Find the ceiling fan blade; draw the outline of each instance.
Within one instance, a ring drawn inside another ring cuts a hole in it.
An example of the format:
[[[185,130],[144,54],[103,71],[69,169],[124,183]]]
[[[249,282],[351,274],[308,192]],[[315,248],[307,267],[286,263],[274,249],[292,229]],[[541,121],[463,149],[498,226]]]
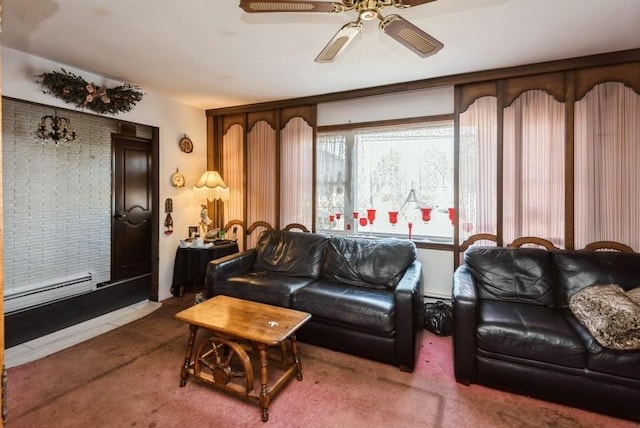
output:
[[[340,12],[343,8],[343,4],[338,2],[305,1],[303,0],[240,0],[240,6],[245,12],[252,13],[277,12]]]
[[[400,8],[413,7],[432,2],[437,1],[435,0],[398,0],[394,1],[394,6]]]
[[[362,27],[362,23],[358,20],[344,25],[324,48],[316,58],[314,62],[321,63],[333,62],[336,56],[347,47],[347,46],[355,37],[360,31]]]
[[[425,32],[413,24],[398,15],[390,15],[380,22],[380,29],[400,43],[411,50],[422,58],[435,54],[445,46],[442,43]]]

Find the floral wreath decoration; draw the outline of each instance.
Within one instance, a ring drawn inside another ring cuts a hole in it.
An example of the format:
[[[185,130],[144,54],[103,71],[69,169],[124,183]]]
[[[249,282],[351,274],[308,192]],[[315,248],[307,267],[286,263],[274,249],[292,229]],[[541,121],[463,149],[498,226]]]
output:
[[[43,73],[37,76],[40,84],[46,88],[43,93],[52,95],[68,103],[74,104],[78,107],[90,109],[98,113],[114,114],[131,110],[144,94],[139,91],[139,86],[126,83],[112,88],[101,87],[86,81],[81,77],[61,68],[62,72],[56,71]]]

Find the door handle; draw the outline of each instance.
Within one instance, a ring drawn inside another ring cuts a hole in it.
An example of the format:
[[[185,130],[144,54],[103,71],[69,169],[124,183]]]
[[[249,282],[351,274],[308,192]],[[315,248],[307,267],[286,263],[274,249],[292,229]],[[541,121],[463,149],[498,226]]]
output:
[[[118,213],[113,216],[116,220],[123,220],[127,217],[126,213],[122,212]]]

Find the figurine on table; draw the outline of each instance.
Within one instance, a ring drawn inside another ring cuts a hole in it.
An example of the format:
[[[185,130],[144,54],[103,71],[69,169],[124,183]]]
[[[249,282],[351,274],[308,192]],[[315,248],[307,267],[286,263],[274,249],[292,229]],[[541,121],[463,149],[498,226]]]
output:
[[[208,213],[207,205],[203,204],[201,205],[200,220],[200,225],[201,231],[200,236],[204,238],[207,235],[208,227],[212,222],[213,221],[209,218]]]

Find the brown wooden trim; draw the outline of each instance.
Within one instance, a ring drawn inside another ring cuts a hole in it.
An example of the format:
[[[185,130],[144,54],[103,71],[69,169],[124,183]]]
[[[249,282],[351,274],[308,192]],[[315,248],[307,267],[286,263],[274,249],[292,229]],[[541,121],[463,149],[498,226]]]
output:
[[[503,142],[504,138],[504,117],[503,108],[504,98],[503,81],[497,81],[497,99],[496,132],[497,144],[496,153],[497,157],[496,164],[497,171],[496,172],[496,220],[497,224],[496,233],[497,240],[496,241],[498,246],[502,246],[503,242],[504,194],[504,146]]]
[[[253,223],[252,223],[247,230],[246,233],[247,236],[251,234],[259,227],[263,227],[268,230],[273,230],[274,228],[272,225],[265,221],[257,221]]]
[[[550,73],[514,78],[505,80],[504,85],[504,98],[502,106],[504,108],[509,106],[524,92],[537,89],[542,90],[550,94],[559,102],[564,102],[565,90],[564,73],[560,72],[558,73]]]
[[[586,245],[582,250],[589,251],[618,251],[628,253],[636,253],[633,249],[627,245],[618,242],[612,241],[597,241]]]
[[[519,248],[525,245],[529,244],[541,246],[548,250],[555,250],[560,249],[555,246],[552,242],[542,238],[536,237],[532,237],[526,236],[528,237],[520,237],[515,239],[514,241],[507,245],[507,248]]]
[[[248,158],[247,154],[248,150],[248,127],[244,127],[242,146],[243,144],[243,157],[242,161],[243,165],[243,191],[242,195],[243,199],[243,205],[242,209],[243,213],[243,220],[247,222],[248,214],[248,189],[247,191],[248,183]],[[243,248],[246,249],[247,245],[248,234],[245,228],[245,232],[243,235]],[[247,119],[245,117],[245,124],[247,123]]]
[[[574,87],[575,73],[569,70],[566,74],[565,117],[565,176],[564,221],[565,249],[574,249],[575,244],[574,239],[574,210],[575,196],[574,192],[575,174],[574,146],[575,94]]]
[[[258,112],[252,112],[247,114],[247,119],[246,132],[251,133],[255,124],[261,121],[265,121],[270,125],[272,129],[277,130],[278,128],[278,124],[276,111],[262,111]]]
[[[621,64],[584,69],[576,71],[575,82],[576,87],[575,94],[575,99],[578,100],[582,99],[588,91],[598,84],[610,81],[618,81],[633,89],[636,93],[640,94],[640,62],[633,62],[635,63]]]
[[[302,231],[303,232],[308,233],[310,232],[306,226],[302,224],[298,223],[293,223],[286,225],[283,229],[283,230],[290,231],[294,229],[298,229]]]
[[[206,169],[211,171],[215,167],[220,165],[215,165],[214,158],[214,154],[220,151],[215,147],[216,135],[219,131],[218,120],[219,122],[219,117],[214,117],[208,116],[206,119],[206,151],[205,155],[206,159]]]
[[[160,131],[159,127],[151,126],[151,159],[152,157],[151,174],[152,210],[155,214],[152,223],[151,250],[151,282],[150,299],[154,301],[159,301],[159,257],[160,215],[160,202],[159,191],[160,187],[159,183],[160,147],[159,139]]]
[[[244,221],[240,220],[230,220],[223,228],[226,234],[230,229],[233,225],[240,226],[244,231],[245,227]]]
[[[237,124],[246,129],[246,114],[236,114],[234,115],[226,115],[222,116],[222,128],[221,132],[223,136],[226,134],[232,126]]]
[[[275,134],[275,184],[275,198],[276,200],[274,205],[275,223],[275,227],[279,229],[280,228],[281,214],[281,174],[282,168],[281,164],[282,160],[281,152],[282,140],[282,131],[280,119],[280,115],[276,114],[275,117],[276,125],[275,129],[278,130]]]
[[[379,127],[412,124],[429,123],[443,121],[450,121],[454,119],[454,114],[443,114],[441,115],[426,116],[409,118],[384,120],[367,122],[352,123],[335,125],[321,126],[317,127],[319,133],[358,129]]]
[[[477,99],[487,96],[497,97],[497,86],[496,81],[487,81],[483,82],[461,85],[456,85],[456,89],[460,91],[459,99],[456,103],[456,105],[460,114],[464,113]]]
[[[284,108],[279,111],[280,126],[280,130],[284,129],[290,120],[296,117],[300,117],[311,127],[316,126],[315,111],[316,105],[308,105],[306,106],[298,106],[294,107]]]
[[[221,145],[216,144],[216,141],[222,141],[222,128],[223,118],[219,116],[207,117],[206,143],[207,147],[206,155],[206,171],[214,170],[219,172],[224,180],[224,174],[221,152],[222,154]],[[212,224],[208,228],[209,230],[217,228],[224,224],[224,207],[223,202],[219,200],[207,201],[207,208],[212,220]]]
[[[316,223],[317,201],[316,203],[317,195],[317,187],[316,183],[317,171],[317,126],[313,126],[312,129],[312,196],[312,232],[316,232]],[[314,123],[317,124],[317,105],[314,105],[313,108],[312,118]]]
[[[457,86],[454,89],[454,154],[454,189],[453,202],[456,213],[459,211],[460,185],[460,181],[459,177],[460,173],[460,125],[460,107],[463,90]],[[459,227],[454,227],[453,245],[454,261],[454,266],[456,265],[455,260],[459,259]]]
[[[543,73],[560,72],[568,70],[640,61],[640,48],[634,49],[565,59],[512,67],[501,68],[439,77],[373,87],[284,100],[227,107],[207,110],[206,114],[211,115],[241,113],[267,110],[311,104],[316,104],[349,99],[404,92],[445,86],[449,86],[480,82],[490,80],[504,79]]]

